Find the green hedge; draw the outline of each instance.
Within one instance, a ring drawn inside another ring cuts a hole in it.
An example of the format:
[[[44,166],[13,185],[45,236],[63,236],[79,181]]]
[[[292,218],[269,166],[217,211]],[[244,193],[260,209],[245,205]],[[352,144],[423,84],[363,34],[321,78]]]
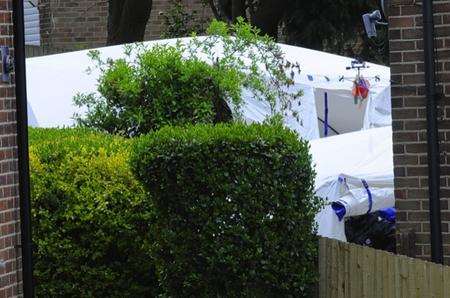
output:
[[[183,128],[168,127],[138,140],[132,156],[133,168],[138,177],[152,194],[156,215],[152,233],[156,238],[152,249],[160,283],[166,295],[177,297],[237,297],[241,296],[262,297],[309,297],[311,286],[317,278],[316,262],[317,252],[317,242],[314,233],[314,217],[319,208],[320,203],[313,193],[314,172],[306,142],[299,141],[296,134],[277,126],[229,124],[216,126],[202,125]]]
[[[134,178],[128,163],[131,141],[79,129],[30,129],[30,160],[32,193],[33,239],[35,244],[34,265],[37,297],[132,297],[153,296],[157,294],[157,285],[153,263],[149,253],[149,246],[152,240],[149,231],[153,208],[139,182]]]

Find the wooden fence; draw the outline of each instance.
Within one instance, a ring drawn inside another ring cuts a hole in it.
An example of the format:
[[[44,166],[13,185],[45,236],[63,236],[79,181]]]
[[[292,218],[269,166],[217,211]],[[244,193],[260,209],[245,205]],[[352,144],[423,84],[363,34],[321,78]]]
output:
[[[395,255],[382,251],[329,239],[323,238],[320,241],[319,264],[320,275],[319,292],[319,298],[338,298],[343,297],[360,298],[364,297],[403,298],[424,298],[433,297],[440,298],[450,297],[450,267],[435,264],[421,260]]]

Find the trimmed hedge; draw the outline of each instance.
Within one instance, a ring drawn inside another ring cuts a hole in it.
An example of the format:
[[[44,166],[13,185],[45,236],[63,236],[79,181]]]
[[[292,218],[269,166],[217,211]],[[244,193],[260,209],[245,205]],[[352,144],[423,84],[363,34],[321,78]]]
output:
[[[128,163],[131,141],[80,129],[30,129],[30,158],[32,197],[33,239],[35,244],[34,265],[34,273],[37,297],[137,297],[157,295],[157,284],[152,259],[149,253],[151,238],[149,231],[153,209],[142,186],[134,177]]]
[[[299,141],[297,135],[279,126],[231,124],[214,126],[206,125],[184,127],[167,127],[155,133],[142,137],[137,141],[131,161],[135,173],[152,194],[156,215],[152,233],[156,238],[152,249],[160,283],[166,295],[177,297],[237,297],[241,296],[262,297],[310,297],[311,286],[317,279],[316,261],[317,253],[317,240],[315,234],[314,218],[320,204],[313,191],[314,172],[307,142]]]

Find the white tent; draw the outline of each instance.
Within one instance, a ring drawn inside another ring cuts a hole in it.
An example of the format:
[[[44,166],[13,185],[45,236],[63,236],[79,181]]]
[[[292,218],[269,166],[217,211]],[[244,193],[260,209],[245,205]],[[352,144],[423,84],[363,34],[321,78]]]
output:
[[[73,105],[73,97],[78,93],[95,93],[97,88],[98,71],[94,69],[89,76],[86,71],[93,63],[88,56],[88,50],[73,52],[27,59],[27,77],[28,99],[30,105],[29,114],[35,113],[37,121],[31,126],[46,127],[70,126],[74,124],[73,117],[75,113],[83,114],[83,110]],[[314,139],[319,138],[319,129],[317,125],[317,116],[314,98],[314,92],[312,86],[301,84],[296,84],[288,90],[295,94],[300,88],[305,96],[298,100],[301,104],[293,103],[291,112],[295,111],[302,115],[300,124],[291,113],[285,118],[286,125],[297,132],[306,139]],[[256,99],[248,92],[244,92],[245,103],[242,108],[245,120],[249,122],[261,122],[272,113],[269,105]],[[124,50],[123,46],[112,46],[98,49],[102,57],[116,59],[122,57]],[[149,41],[146,45],[150,45],[158,43],[174,44],[176,40]]]
[[[394,206],[394,185],[392,139],[392,132],[391,127],[382,127],[310,141],[311,151],[317,174],[315,184],[316,194],[326,200],[328,204],[317,216],[316,221],[318,222],[320,235],[345,241],[344,220],[340,220],[333,209],[331,203],[335,202],[335,209],[345,210],[345,217],[365,214]]]
[[[391,108],[391,88],[386,88],[383,92],[378,95],[378,97],[371,97],[368,101],[365,114],[364,123],[363,129],[367,129],[379,127],[390,126],[392,125]]]
[[[28,121],[29,126],[35,127],[39,127],[39,125],[37,121],[36,117],[33,110],[30,105],[28,101],[27,103],[27,107]]]
[[[285,111],[284,122],[285,125],[296,132],[305,139],[310,140],[320,138],[319,128],[317,124],[317,114],[314,93],[314,89],[310,86],[296,83],[289,88],[289,92],[296,93],[300,90],[303,92],[303,97],[292,103],[292,109],[289,111]],[[246,121],[250,123],[253,122],[260,123],[264,121],[267,117],[271,115],[271,110],[270,106],[267,102],[263,102],[257,99],[253,98],[252,94],[247,91],[244,91],[245,104],[242,107],[242,113]],[[301,115],[300,123],[296,117],[291,114],[295,112]]]
[[[303,123],[299,123],[290,114],[285,119],[285,124],[306,139],[311,140],[311,150],[317,171],[316,190],[319,195],[330,202],[338,202],[345,210],[345,216],[359,215],[394,205],[391,127],[372,129],[368,128],[390,125],[390,72],[388,67],[371,64],[362,71],[371,84],[370,95],[362,107],[355,106],[351,92],[356,69],[345,69],[351,65],[352,59],[297,47],[280,45],[287,59],[292,62],[298,62],[301,67],[301,74],[295,77],[295,84],[292,88],[303,90],[304,95],[301,99],[301,105],[292,104],[299,113]],[[91,75],[86,74],[86,69],[92,64],[87,55],[88,50],[27,59],[27,82],[30,125],[44,127],[72,126],[74,113],[84,113],[72,104],[73,96],[79,92],[84,93],[96,92],[98,73],[95,69]],[[345,240],[344,221],[340,221],[330,204],[316,217],[319,224],[319,235]],[[243,107],[243,115],[248,122],[262,122],[270,113],[270,107],[244,93],[245,103]],[[324,94],[327,93],[329,116],[328,123],[342,135],[319,139],[323,125],[318,123],[317,118],[324,119]],[[98,49],[102,57],[116,59],[123,55],[123,46],[114,46]],[[174,44],[176,40],[163,40],[146,44],[163,43]],[[368,130],[359,132],[363,127]],[[353,133],[345,132],[358,131]]]
[[[390,104],[388,108],[386,104],[390,103],[390,68],[384,66],[371,63],[365,63],[366,67],[361,69],[361,75],[370,83],[370,90],[368,99],[363,101],[361,106],[355,105],[352,93],[353,83],[358,71],[358,70],[352,67],[352,63],[353,59],[341,56],[298,47],[283,45],[281,46],[287,60],[299,62],[301,67],[301,74],[296,76],[296,82],[308,85],[314,87],[318,116],[323,122],[325,119],[325,94],[327,95],[328,109],[328,123],[332,129],[328,130],[329,135],[334,135],[336,130],[339,134],[356,131],[362,129],[365,122],[369,122],[370,114],[373,110],[366,110],[368,102],[389,111],[390,117]],[[321,135],[323,135],[324,129],[323,123],[319,123]]]
[[[301,74],[296,76],[294,88],[303,90],[304,94],[298,107],[303,122],[299,123],[292,117],[288,116],[285,120],[286,125],[295,130],[303,137],[308,140],[319,138],[323,130],[323,124],[317,121],[317,117],[324,121],[324,94],[327,93],[329,106],[328,120],[330,136],[335,128],[340,133],[359,130],[363,128],[364,118],[369,119],[366,114],[375,110],[366,108],[366,102],[363,107],[355,106],[351,92],[353,84],[351,79],[355,76],[357,70],[345,68],[351,65],[352,59],[344,57],[292,46],[280,45],[288,61],[300,63]],[[96,86],[99,73],[94,70],[91,75],[86,74],[86,69],[93,64],[87,55],[88,50],[80,51],[48,56],[27,59],[27,78],[28,98],[30,106],[36,117],[38,127],[70,126],[74,124],[73,117],[74,113],[84,113],[72,104],[73,98],[78,92],[85,93],[96,92]],[[389,77],[390,73],[389,68],[373,64],[368,64],[369,68],[362,71],[372,85],[370,93],[369,101],[379,105],[390,101],[390,97],[386,90],[390,89]],[[261,102],[253,100],[248,94],[244,108],[244,116],[249,121],[261,121],[263,117],[270,114],[270,108]],[[123,56],[123,46],[113,46],[98,49],[102,57],[116,59]],[[147,41],[146,46],[158,43],[175,44],[176,40]]]

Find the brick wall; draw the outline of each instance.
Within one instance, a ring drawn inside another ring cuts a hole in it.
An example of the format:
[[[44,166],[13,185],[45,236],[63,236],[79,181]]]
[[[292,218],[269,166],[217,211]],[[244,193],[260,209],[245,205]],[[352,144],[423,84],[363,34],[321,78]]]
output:
[[[43,45],[50,47],[61,49],[77,50],[85,48],[101,46],[105,45],[106,35],[107,2],[102,0],[67,0],[63,1],[55,0],[40,0],[39,4],[41,31],[41,40]]]
[[[0,83],[0,261],[3,260],[5,267],[0,269],[0,297],[16,297],[19,293],[21,276],[20,267],[21,269],[20,248],[20,235],[18,191],[17,153],[16,140],[15,109],[15,100],[14,85],[10,84]],[[5,45],[12,46],[13,40],[12,11],[12,0],[0,0],[0,45]]]
[[[413,229],[417,232],[417,255],[422,258],[429,259],[430,253],[428,186],[426,119],[426,104],[424,82],[424,61],[422,34],[422,9],[420,1],[408,0],[391,0],[389,24],[392,80],[392,99],[395,182],[398,213],[398,230]],[[449,201],[450,197],[450,158],[447,154],[450,145],[447,141],[450,137],[450,103],[447,97],[450,93],[450,1],[434,1],[437,55],[437,62],[436,67],[438,71],[439,88],[444,91],[445,97],[440,103],[438,124],[439,128],[441,156],[441,169],[442,227],[444,244],[445,262],[450,265],[450,235],[449,231],[450,217]]]
[[[45,46],[61,49],[73,50],[103,46],[106,44],[107,30],[107,21],[108,7],[107,0],[40,0],[39,5],[40,15],[42,44]],[[170,4],[169,0],[153,0],[153,7],[149,23],[147,27],[145,39],[149,40],[157,39],[161,36],[163,19],[160,13],[166,11]],[[196,11],[201,15],[209,15],[210,10],[203,7],[200,0],[182,0],[191,9]]]
[[[163,19],[161,16],[161,12],[166,12],[170,4],[168,0],[153,0],[153,8],[149,22],[146,32],[146,40],[152,40],[160,38],[161,34],[163,30]],[[205,8],[200,0],[183,0],[183,3],[191,10],[197,12],[198,15],[203,18],[212,16],[212,12],[211,12],[209,7]]]

